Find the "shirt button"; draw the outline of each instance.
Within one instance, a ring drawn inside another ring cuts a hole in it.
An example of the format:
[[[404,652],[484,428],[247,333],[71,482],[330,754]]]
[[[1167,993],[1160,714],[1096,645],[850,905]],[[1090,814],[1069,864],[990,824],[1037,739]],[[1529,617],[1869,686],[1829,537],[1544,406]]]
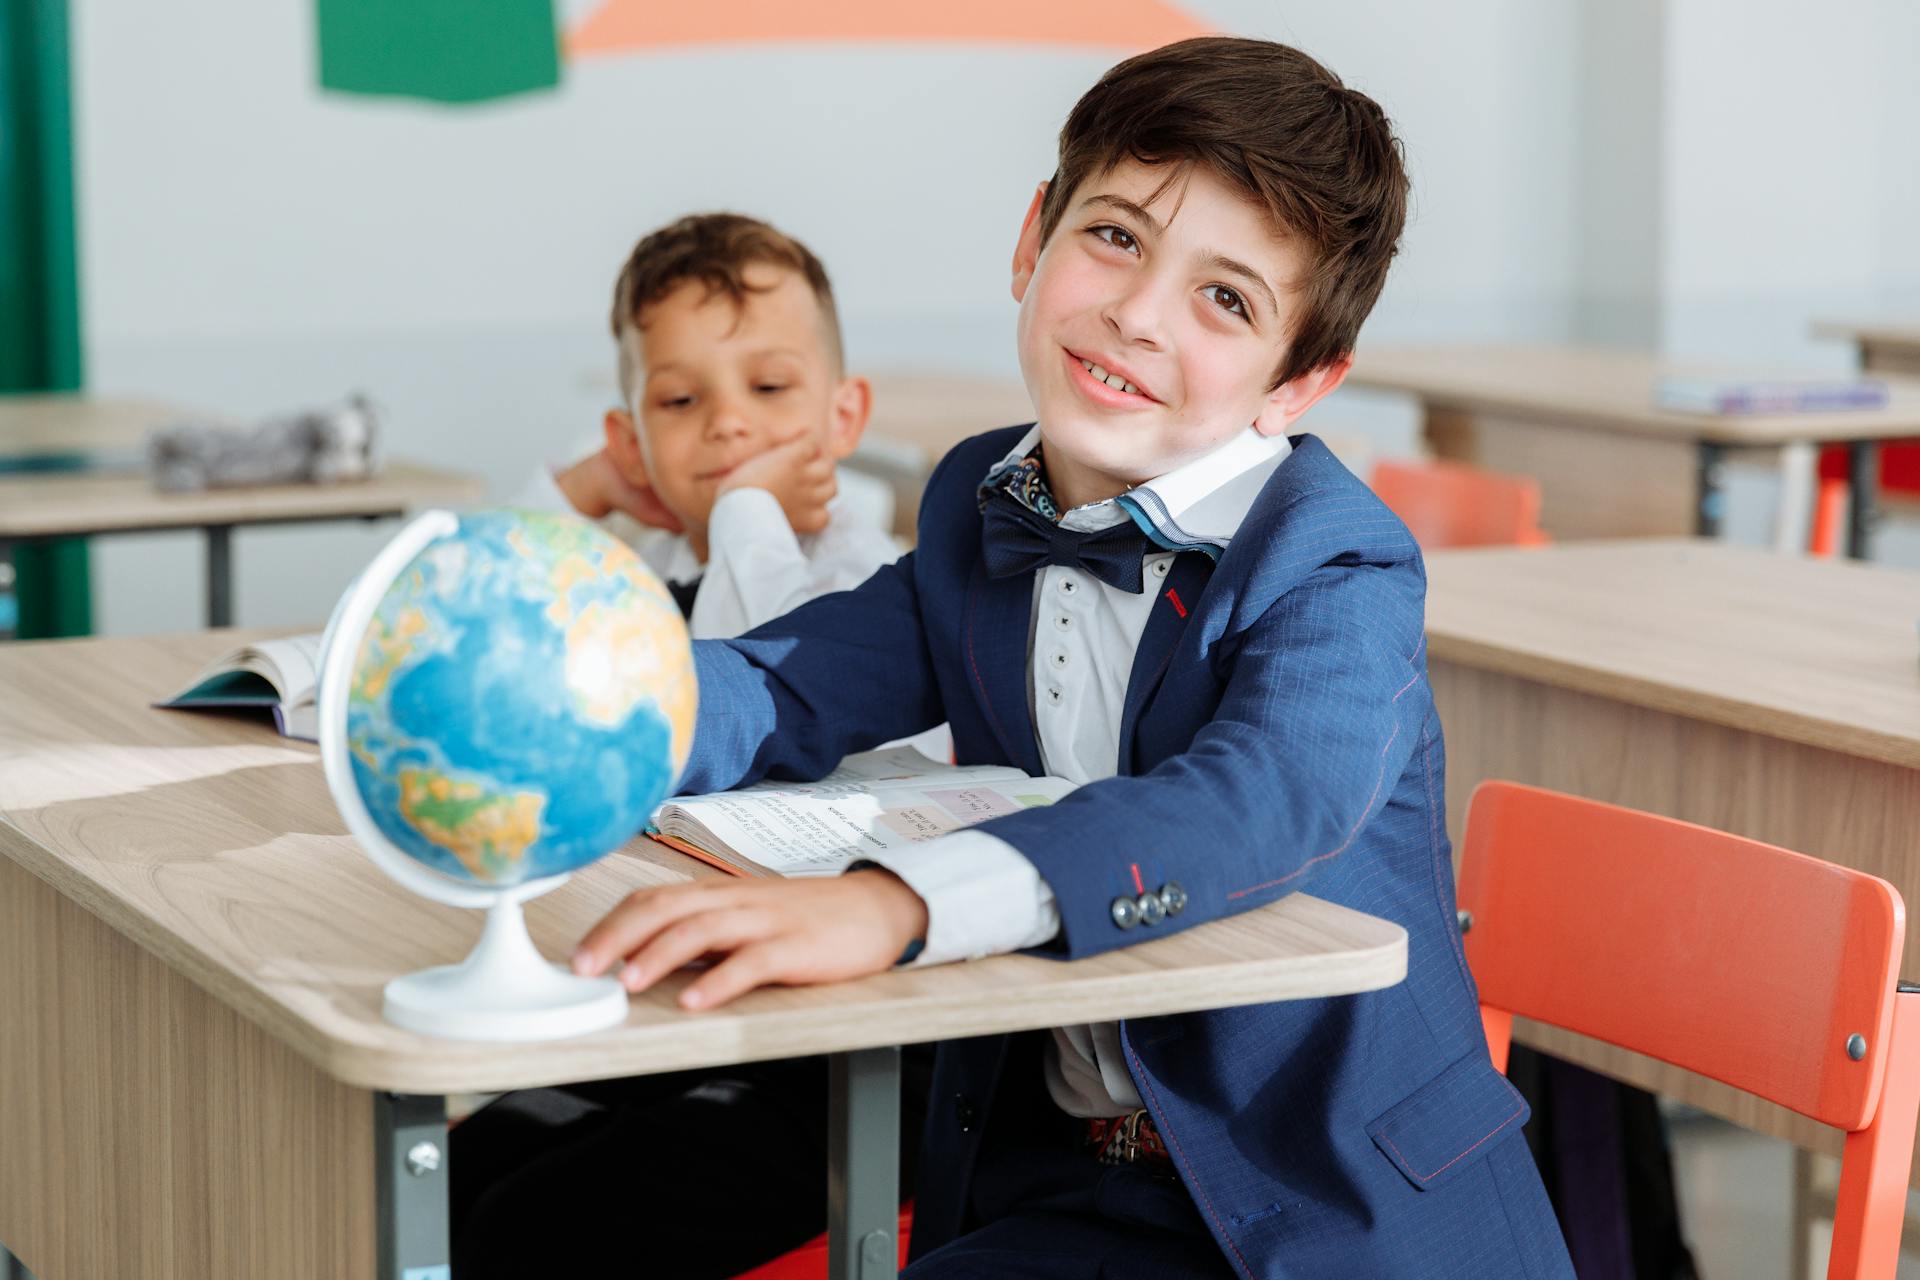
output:
[[[1063,633],[1071,630],[1073,623],[1073,619],[1068,615],[1063,614],[1055,616],[1054,621],[1055,628]]]
[[[1182,886],[1175,882],[1168,882],[1159,889],[1158,896],[1167,916],[1176,916],[1182,912],[1187,904],[1188,897]]]
[[[1155,893],[1143,892],[1136,901],[1142,924],[1155,925],[1165,919],[1167,913],[1161,900]]]
[[[1165,560],[1155,562],[1152,572],[1158,577],[1165,578],[1169,572],[1170,562]]]
[[[1063,690],[1058,686],[1053,686],[1048,689],[1048,698],[1050,703],[1058,705],[1062,700],[1063,696]]]
[[[1050,661],[1054,667],[1063,669],[1070,663],[1070,658],[1066,650],[1055,650],[1050,656]]]
[[[1077,581],[1071,577],[1063,577],[1059,583],[1059,590],[1062,595],[1071,596],[1077,591],[1078,587]]]
[[[1140,922],[1140,912],[1138,904],[1134,899],[1125,896],[1115,897],[1110,906],[1110,913],[1115,924],[1122,929],[1130,929]]]

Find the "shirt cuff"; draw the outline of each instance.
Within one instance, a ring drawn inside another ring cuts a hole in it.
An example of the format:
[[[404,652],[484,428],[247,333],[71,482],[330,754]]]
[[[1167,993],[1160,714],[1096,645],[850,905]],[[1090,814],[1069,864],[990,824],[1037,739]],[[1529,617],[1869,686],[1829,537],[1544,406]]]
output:
[[[1016,951],[1044,944],[1060,932],[1060,920],[1053,893],[1031,862],[1006,842],[980,831],[959,831],[931,841],[862,858],[863,863],[881,866],[899,877],[924,900],[929,914],[924,950],[910,963],[915,967]]]

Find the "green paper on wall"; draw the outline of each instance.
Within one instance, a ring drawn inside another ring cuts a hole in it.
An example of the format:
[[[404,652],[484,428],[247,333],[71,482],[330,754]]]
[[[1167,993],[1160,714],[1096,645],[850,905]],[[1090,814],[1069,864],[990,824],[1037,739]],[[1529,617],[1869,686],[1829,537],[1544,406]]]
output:
[[[320,82],[323,89],[350,93],[406,96],[451,103],[484,101],[558,85],[560,60],[553,0],[316,0]]]

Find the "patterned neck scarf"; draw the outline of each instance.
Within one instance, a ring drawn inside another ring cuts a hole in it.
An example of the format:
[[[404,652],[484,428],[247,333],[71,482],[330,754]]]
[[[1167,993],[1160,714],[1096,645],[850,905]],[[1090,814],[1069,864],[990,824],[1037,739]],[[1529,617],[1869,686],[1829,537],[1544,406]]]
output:
[[[1032,451],[1022,458],[1005,461],[994,468],[980,485],[978,491],[979,506],[984,509],[994,493],[1004,493],[1019,505],[1051,522],[1058,523],[1061,515],[1046,478],[1042,444],[1036,443]]]

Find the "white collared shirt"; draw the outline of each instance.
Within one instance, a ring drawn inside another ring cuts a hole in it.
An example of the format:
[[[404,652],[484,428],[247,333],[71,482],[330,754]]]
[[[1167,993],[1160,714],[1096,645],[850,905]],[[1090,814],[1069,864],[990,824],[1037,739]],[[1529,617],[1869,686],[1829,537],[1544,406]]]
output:
[[[1028,654],[1029,698],[1043,765],[1048,773],[1083,784],[1117,774],[1123,706],[1135,652],[1175,555],[1171,550],[1150,549],[1143,558],[1145,589],[1137,594],[1115,588],[1082,571],[1051,565],[1036,573]],[[1053,892],[1028,860],[1010,845],[981,831],[964,831],[872,858],[902,878],[927,904],[930,923],[918,965],[980,957],[1038,946],[1056,936],[1061,926]],[[1285,436],[1267,437],[1249,427],[1211,452],[1121,496],[1067,511],[1060,522],[1069,529],[1095,530],[1132,519],[1123,502],[1146,516],[1159,547],[1193,548],[1217,556],[1237,530],[1262,487],[1292,449]],[[1117,1116],[1142,1106],[1121,1051],[1116,1023],[1056,1028],[1046,1061],[1047,1084],[1056,1103],[1075,1116]],[[1040,438],[1036,427],[1006,457],[1024,458]]]
[[[818,534],[796,535],[773,494],[748,487],[727,492],[716,502],[708,519],[708,560],[703,566],[687,537],[642,524],[617,511],[596,523],[635,549],[652,570],[668,583],[701,582],[688,625],[694,639],[736,637],[818,596],[855,587],[901,554],[901,548],[863,510],[872,507],[850,489],[879,483],[841,471],[842,495],[829,504],[829,526]],[[544,469],[518,496],[516,504],[534,509],[565,512],[573,509],[550,472]]]

